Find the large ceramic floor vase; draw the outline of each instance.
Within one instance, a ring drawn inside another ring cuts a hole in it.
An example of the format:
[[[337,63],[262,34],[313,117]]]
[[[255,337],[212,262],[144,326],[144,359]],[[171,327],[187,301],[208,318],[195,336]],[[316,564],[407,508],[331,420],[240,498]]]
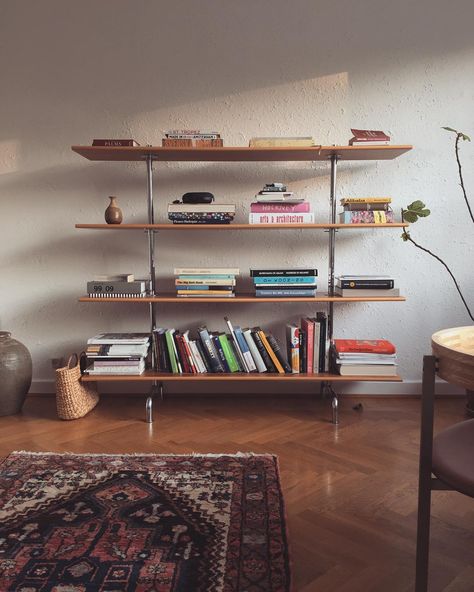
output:
[[[432,335],[432,352],[438,359],[438,375],[448,382],[466,390],[468,400],[466,409],[469,414],[474,414],[474,326],[467,326],[442,330],[437,332]]]
[[[12,338],[10,332],[0,331],[0,416],[11,415],[18,413],[21,409],[31,384],[32,374],[32,363],[31,356],[27,348],[20,342]]]

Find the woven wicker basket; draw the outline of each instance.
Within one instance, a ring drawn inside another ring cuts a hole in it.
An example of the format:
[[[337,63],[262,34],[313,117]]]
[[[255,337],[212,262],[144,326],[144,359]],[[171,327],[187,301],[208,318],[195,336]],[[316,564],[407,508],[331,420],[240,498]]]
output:
[[[56,370],[56,399],[57,413],[59,418],[65,420],[77,419],[83,417],[95,407],[99,401],[99,397],[94,387],[89,384],[83,384],[80,379],[81,375],[78,355],[73,353],[69,358],[67,366]]]

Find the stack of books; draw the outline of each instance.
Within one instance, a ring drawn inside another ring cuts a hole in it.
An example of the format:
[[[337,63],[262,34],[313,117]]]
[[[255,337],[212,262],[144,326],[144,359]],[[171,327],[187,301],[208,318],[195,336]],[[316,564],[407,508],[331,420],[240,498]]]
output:
[[[107,375],[111,374],[122,375],[139,375],[143,373],[147,364],[146,359],[148,355],[150,342],[150,333],[102,333],[90,338],[87,342],[86,355],[87,361],[86,372],[91,375]]]
[[[250,139],[249,146],[255,148],[287,147],[311,147],[315,145],[314,139],[311,137],[255,137]]]
[[[340,339],[334,339],[331,349],[331,357],[335,368],[341,375],[390,376],[397,376],[396,349],[391,342],[382,339],[372,340]]]
[[[288,324],[286,328],[287,344],[287,354],[289,363],[293,374],[304,373],[318,373],[325,372],[328,366],[327,327],[327,315],[323,312],[318,312],[316,317],[307,317],[301,319],[300,325]]]
[[[165,138],[162,139],[162,147],[187,148],[200,148],[223,147],[223,140],[219,132],[187,129],[176,129],[174,130],[170,130],[165,133]]]
[[[395,288],[395,281],[393,277],[384,275],[341,275],[336,277],[335,288],[335,294],[342,297],[379,297],[383,296],[390,297],[399,297],[399,288]]]
[[[378,130],[369,130],[351,129],[353,136],[349,141],[349,146],[357,146],[386,145],[390,144],[390,138],[385,132]]]
[[[391,201],[391,197],[365,197],[361,198],[344,198],[340,200],[344,210],[340,214],[340,223],[345,224],[370,223],[381,224],[394,222],[394,215],[390,205]]]
[[[144,279],[135,279],[133,274],[121,274],[117,275],[105,275],[97,276],[92,280],[87,282],[87,293],[89,297],[98,298],[140,298],[149,295],[151,290],[151,284],[150,280]]]
[[[236,206],[232,204],[202,203],[190,204],[192,203],[172,203],[168,205],[168,218],[175,224],[228,224],[232,222],[235,216]]]
[[[183,332],[175,329],[157,328],[153,333],[153,346],[155,350],[155,371],[182,374],[229,373],[241,372],[276,373],[282,374],[291,373],[291,369],[277,340],[271,333],[263,331],[260,327],[248,328],[233,326],[229,319],[225,316],[228,332],[211,332],[204,326],[200,327],[195,338],[190,337],[189,329]]]
[[[175,268],[174,272],[175,276],[175,282],[178,297],[185,297],[214,298],[218,297],[226,298],[235,296],[236,277],[240,274],[239,268],[226,268]]]
[[[297,267],[295,268],[268,268],[250,269],[250,275],[253,279],[256,297],[311,297],[315,296],[317,287],[316,280],[318,272],[316,268],[304,267]]]
[[[251,203],[250,209],[249,220],[249,224],[291,224],[314,223],[314,215],[311,211],[310,203],[301,198],[295,196],[294,193],[288,190],[286,184],[274,182],[266,184],[261,191],[255,195],[256,201]]]

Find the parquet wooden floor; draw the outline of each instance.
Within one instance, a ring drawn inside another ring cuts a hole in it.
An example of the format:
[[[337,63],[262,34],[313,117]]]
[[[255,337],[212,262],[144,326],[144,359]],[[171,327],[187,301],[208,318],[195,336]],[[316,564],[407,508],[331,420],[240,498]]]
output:
[[[413,590],[416,521],[419,421],[419,401],[414,399],[346,399],[341,406],[341,423],[337,428],[331,425],[328,403],[301,398],[219,399],[170,398],[165,401],[155,415],[156,422],[151,426],[144,422],[144,402],[142,398],[109,396],[87,417],[71,423],[55,419],[54,398],[30,396],[21,415],[0,418],[0,454],[4,456],[14,450],[122,453],[141,452],[171,453],[252,451],[277,453],[280,460],[281,478],[287,510],[294,585],[296,592],[407,592]],[[474,500],[452,492],[433,492],[430,583],[432,592],[466,592],[474,590]],[[463,399],[437,400],[436,430],[463,419]],[[351,407],[360,400],[364,410],[355,412]]]

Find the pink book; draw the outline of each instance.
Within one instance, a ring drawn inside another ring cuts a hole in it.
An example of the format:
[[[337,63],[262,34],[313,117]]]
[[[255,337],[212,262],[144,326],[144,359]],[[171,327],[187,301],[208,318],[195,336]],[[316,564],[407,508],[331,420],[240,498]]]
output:
[[[262,203],[252,202],[250,208],[250,213],[278,213],[282,212],[299,213],[310,213],[310,202],[290,203]]]

